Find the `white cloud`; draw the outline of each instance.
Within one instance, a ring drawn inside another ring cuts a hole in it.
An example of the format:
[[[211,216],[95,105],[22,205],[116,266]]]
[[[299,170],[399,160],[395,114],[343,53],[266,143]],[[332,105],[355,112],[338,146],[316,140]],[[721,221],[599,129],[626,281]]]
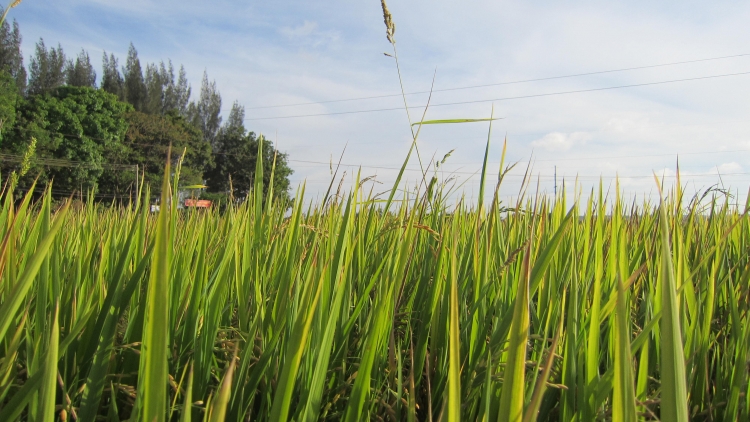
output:
[[[708,174],[715,174],[722,175],[726,174],[743,173],[743,166],[736,162],[729,162],[727,163],[723,163],[719,165],[714,167],[709,170]]]
[[[315,22],[305,20],[304,23],[295,27],[282,27],[279,31],[284,35],[289,38],[294,38],[305,37],[309,36],[315,32],[318,28],[318,24]]]
[[[651,122],[648,116],[643,113],[633,112],[621,113],[618,115],[609,119],[604,126],[604,131],[616,134],[623,134],[642,133],[648,130]]]
[[[549,151],[566,151],[577,145],[583,145],[593,137],[590,134],[585,132],[575,132],[568,134],[557,132],[552,132],[539,139],[532,142],[531,145],[536,148],[540,148]]]
[[[665,177],[672,177],[676,176],[676,170],[673,168],[668,168],[664,168],[658,169],[654,171],[655,175],[660,178]],[[685,172],[681,172],[681,175],[685,175]]]
[[[532,146],[552,151],[567,150],[572,147],[572,143],[567,135],[559,132],[554,132],[548,134],[541,138],[532,142]]]
[[[286,26],[279,29],[279,33],[291,41],[310,47],[319,47],[331,44],[339,40],[339,33],[334,30],[320,30],[318,22],[305,20],[302,24],[295,26]]]

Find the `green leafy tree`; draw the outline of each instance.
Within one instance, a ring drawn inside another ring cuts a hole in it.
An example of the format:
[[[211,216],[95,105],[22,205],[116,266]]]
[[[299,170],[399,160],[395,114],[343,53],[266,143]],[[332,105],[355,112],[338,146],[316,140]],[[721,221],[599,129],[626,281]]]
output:
[[[185,154],[180,175],[181,183],[187,185],[202,184],[204,179],[204,172],[212,166],[211,148],[203,139],[202,134],[174,110],[164,115],[131,112],[125,116],[128,123],[128,128],[125,138],[125,144],[129,152],[125,162],[132,164],[138,164],[140,172],[145,172],[146,182],[150,184],[153,192],[158,192],[160,187],[167,155],[168,147],[172,145],[172,160],[174,165],[184,150]]]
[[[39,95],[48,93],[64,84],[66,74],[65,69],[67,61],[60,45],[56,48],[50,48],[48,51],[42,38],[36,44],[35,56],[31,58],[29,69],[29,78],[27,91],[28,95]]]
[[[247,132],[242,123],[244,119],[244,108],[236,102],[232,108],[227,124],[219,130],[216,138],[214,152],[214,166],[207,175],[208,192],[219,193],[230,193],[236,198],[246,197],[254,184],[255,168],[258,155],[258,141],[261,136],[251,132]],[[270,141],[263,139],[263,148],[264,190],[266,194],[270,183],[274,157],[276,162],[273,172],[273,182],[274,196],[285,201],[289,200],[290,183],[289,176],[294,172],[288,165],[287,154],[279,153]]]
[[[127,125],[124,114],[132,109],[131,105],[119,101],[115,95],[88,87],[62,86],[49,94],[33,96],[19,104],[16,124],[1,146],[5,153],[21,155],[26,151],[32,138],[36,139],[36,154],[26,178],[32,178],[39,174],[41,185],[53,178],[55,191],[65,194],[72,192],[97,188],[99,179],[107,172],[133,171],[133,166],[126,164],[127,151],[123,143]]]

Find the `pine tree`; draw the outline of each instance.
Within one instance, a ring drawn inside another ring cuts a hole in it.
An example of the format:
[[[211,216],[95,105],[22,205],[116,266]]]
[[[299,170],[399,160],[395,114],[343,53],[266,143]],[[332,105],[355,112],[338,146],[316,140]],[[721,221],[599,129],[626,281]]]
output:
[[[133,44],[131,42],[129,49],[125,67],[123,69],[125,99],[138,111],[145,111],[147,103],[147,88],[144,81],[144,78],[140,62],[137,52]]]
[[[23,57],[21,49],[21,45],[22,39],[19,28],[18,23],[14,20],[12,28],[6,20],[0,28],[0,70],[4,70],[14,79],[17,86],[19,94],[23,94],[26,90],[27,78],[27,74],[23,62]]]
[[[188,104],[190,100],[191,92],[191,87],[188,81],[184,66],[181,65],[177,83],[174,88],[174,107],[183,117],[187,117]]]
[[[226,122],[222,128],[222,131],[229,132],[231,131],[240,133],[244,135],[246,130],[244,126],[245,108],[237,101],[235,101],[232,106],[229,116]]]
[[[158,72],[162,85],[162,100],[160,106],[160,113],[164,114],[169,111],[175,109],[173,95],[174,97],[174,83],[175,85],[174,68],[170,59],[168,67],[162,60],[159,65]]]
[[[28,95],[37,95],[47,93],[65,84],[65,71],[66,61],[65,56],[60,45],[56,48],[47,49],[42,38],[36,45],[36,51],[35,56],[31,58],[29,70]]]
[[[82,49],[75,61],[69,60],[66,69],[66,84],[72,86],[83,86],[95,88],[96,86],[96,73],[91,63],[90,58],[88,53]]]
[[[163,114],[165,87],[169,82],[166,75],[162,74],[156,64],[147,64],[146,69],[145,78],[144,82],[146,87],[147,93],[146,100],[144,104],[144,112],[148,114]]]
[[[19,103],[18,99],[19,95],[16,81],[6,70],[0,70],[0,144],[4,143],[4,135],[14,127],[16,119],[16,108]]]
[[[167,66],[162,60],[159,65],[153,64],[147,65],[144,81],[147,91],[147,97],[144,109],[144,112],[151,114],[160,114],[165,115],[173,111],[186,118],[188,104],[190,95],[190,89],[185,72],[184,67],[180,67],[179,79],[175,81],[174,67],[170,59]]]
[[[174,69],[171,59],[167,66],[162,62],[160,65],[160,72],[164,86],[164,98],[162,108],[163,115],[173,110],[183,117],[187,117],[187,111],[191,90],[189,83],[188,83],[184,66],[181,66],[177,82],[175,82]]]
[[[189,120],[203,132],[204,140],[214,146],[215,140],[221,125],[222,118],[220,117],[221,103],[221,97],[216,86],[215,80],[209,83],[207,73],[204,71],[201,88],[201,93],[198,103],[191,102],[188,108],[188,114]]]
[[[112,53],[108,58],[106,50],[103,55],[103,71],[101,85],[101,89],[117,96],[119,100],[124,100],[124,88],[123,90],[124,81],[119,70],[118,60]]]

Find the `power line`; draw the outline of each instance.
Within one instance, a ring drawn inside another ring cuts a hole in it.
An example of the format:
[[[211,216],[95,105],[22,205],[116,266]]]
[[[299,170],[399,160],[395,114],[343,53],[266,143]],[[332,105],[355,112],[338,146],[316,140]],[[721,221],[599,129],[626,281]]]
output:
[[[427,94],[431,92],[442,92],[471,89],[534,82],[587,76],[627,71],[646,69],[701,62],[750,56],[750,53],[742,54],[709,58],[650,65],[581,73],[557,76],[529,79],[504,82],[438,89],[430,91],[417,91],[404,94],[409,95]],[[250,110],[265,109],[311,105],[364,100],[397,97],[403,96],[400,93],[342,99],[298,103],[265,106],[247,107],[246,110]]]
[[[138,166],[113,163],[102,163],[98,165],[79,161],[50,158],[35,158],[36,161],[48,166],[69,167],[79,167],[121,169],[132,169]],[[734,152],[745,152],[750,150],[733,150],[731,151],[714,151],[694,152],[678,154],[661,154],[618,156],[599,156],[563,158],[542,160],[532,160],[535,161],[591,160],[613,158],[638,158],[660,156],[675,156],[693,154],[704,154]],[[576,179],[589,179],[598,180],[617,177],[623,179],[651,178],[654,174],[646,175],[620,176],[606,176],[601,175],[576,175]],[[750,173],[739,173],[711,174],[705,174],[691,175],[683,173],[683,179],[706,177],[742,176],[750,174]],[[401,167],[380,166],[356,164],[340,163],[341,167],[352,167],[388,170],[400,170]],[[449,176],[456,175],[468,175],[470,179],[482,173],[480,168],[473,172],[456,170],[456,171],[443,170],[442,173]],[[21,155],[5,154],[0,153],[0,161],[20,162],[23,158]],[[331,166],[333,162],[327,162],[307,160],[298,160],[288,159],[289,162],[305,163],[322,166]],[[137,145],[155,147],[167,149],[167,146],[156,144],[131,143],[129,145]],[[233,154],[216,152],[219,154],[238,157],[250,157],[246,154]],[[82,136],[70,135],[43,129],[49,133],[56,133],[60,135],[78,138]],[[530,177],[546,180],[553,177],[539,175]],[[406,168],[405,171],[422,173],[421,169]],[[522,175],[506,175],[506,177],[517,178],[522,178]],[[434,172],[434,169],[429,171]]]
[[[373,141],[361,141],[355,142],[344,140],[334,140],[329,144],[341,149],[345,146],[370,146],[379,147],[384,145],[401,146],[408,146],[414,141],[409,137],[397,137],[382,141],[381,140]],[[421,134],[417,141],[420,145],[430,145],[445,142],[455,143],[458,139],[454,136],[447,137],[430,134]],[[732,118],[730,119],[723,119],[719,122],[712,120],[704,120],[696,121],[690,124],[680,124],[679,127],[683,129],[695,127],[701,128],[709,124],[746,123],[747,119]],[[309,143],[301,143],[297,142],[284,144],[284,148],[297,150],[306,149],[320,149],[320,145]],[[471,142],[482,142],[483,145],[487,140],[486,133],[480,136],[470,135],[462,135],[459,139],[462,143]],[[520,116],[505,117],[505,119],[516,119]],[[662,123],[656,127],[668,126],[666,123]],[[521,142],[528,142],[524,140]]]
[[[741,152],[750,152],[750,149],[741,149],[737,150],[717,151],[690,152],[682,153],[658,154],[634,155],[624,156],[600,156],[578,157],[547,159],[534,159],[533,162],[549,162],[566,161],[589,160],[614,159],[623,158],[643,158],[669,156],[678,157],[682,155],[694,155],[715,154]],[[476,163],[464,163],[467,164],[478,164]],[[522,162],[528,162],[527,160]]]
[[[61,196],[80,195],[87,197],[91,195],[98,198],[108,198],[112,199],[123,198],[132,198],[136,197],[135,191],[131,191],[119,193],[109,192],[94,192],[93,194],[88,192],[63,190],[53,188],[51,192],[55,195]],[[616,176],[580,176],[570,179],[601,180],[619,178],[619,179],[642,178],[653,178],[653,175],[625,176]],[[750,174],[750,173],[743,173],[709,174],[689,175],[683,174],[679,177],[684,181],[696,178],[735,176],[745,176]],[[548,175],[533,175],[528,177],[532,181],[538,180],[553,181],[554,176]],[[318,179],[302,178],[297,182],[311,182],[328,183],[332,179]],[[476,180],[468,180],[464,181],[456,180],[455,182],[461,185],[474,186],[480,182]],[[374,179],[374,181],[385,184],[395,183],[395,180],[382,180]],[[676,175],[656,175],[662,177],[669,179],[676,178]],[[30,187],[19,187],[23,193],[29,192]],[[43,191],[47,189],[42,186],[36,186],[35,190]],[[630,192],[630,194],[642,194],[642,192]]]
[[[539,160],[532,160],[533,162],[542,161],[552,161],[575,160],[600,160],[610,158],[635,158],[658,157],[663,157],[672,156],[677,157],[681,155],[710,154],[716,154],[738,152],[750,152],[750,149],[734,149],[736,150],[722,151],[709,151],[691,152],[664,154],[654,154],[610,156],[597,156],[562,158]],[[287,160],[292,162],[322,164],[329,165],[330,163],[319,161],[295,160]],[[465,165],[480,164],[478,163],[452,163],[448,162],[448,164],[460,164]],[[342,164],[340,165],[353,166],[357,166],[360,164]],[[526,163],[529,161],[519,161],[519,163]]]
[[[370,165],[352,164],[344,164],[346,163],[334,164],[329,162],[325,162],[305,160],[288,160],[290,161],[329,166],[334,165],[345,167],[352,167],[370,169],[395,170],[401,170],[401,167],[374,166]],[[481,174],[481,168],[473,172],[467,171],[454,171],[446,170],[442,172],[449,175],[466,175],[475,176]],[[693,175],[685,175],[685,177],[714,177],[732,175],[749,175],[750,173],[744,172],[738,172],[734,173],[715,174]],[[615,175],[617,176],[606,176],[609,177],[619,177],[623,179],[630,178],[644,178],[653,177],[653,175],[645,175],[623,176]],[[589,179],[596,179],[606,177],[602,175],[580,175],[574,177]],[[403,171],[418,172],[422,173],[422,169],[406,168]],[[514,177],[521,178],[526,176],[520,175],[507,175],[504,177]],[[434,170],[427,170],[427,174],[431,174]],[[551,178],[554,176],[540,176],[547,178]]]
[[[571,94],[611,90],[638,87],[692,81],[712,79],[734,76],[746,75],[750,74],[750,72],[732,73],[680,79],[635,84],[631,84],[614,86],[567,91],[560,91],[556,92],[497,98],[492,99],[476,100],[434,104],[430,104],[429,107],[436,107],[482,103],[505,101],[523,99],[565,95]],[[325,113],[285,116],[280,116],[253,118],[248,118],[244,121],[273,120],[310,117],[315,117],[341,115],[367,113],[403,110],[403,107],[395,107],[393,108],[386,108]],[[410,108],[420,108],[428,106],[426,105],[413,106]]]
[[[546,159],[532,159],[533,162],[549,162],[568,161],[591,160],[613,159],[626,158],[643,158],[669,156],[679,157],[681,155],[699,155],[744,152],[750,152],[750,149],[736,149],[738,150],[716,151],[709,151],[674,153],[658,154],[646,154],[622,156],[597,156],[577,157]],[[43,160],[53,166],[57,165],[61,167],[87,166],[96,168],[95,164],[80,161],[49,158],[33,157],[38,161]],[[375,165],[371,166],[360,164],[346,164],[342,163],[341,166],[350,167],[357,167],[372,168],[390,170],[400,170],[400,167],[390,167],[386,165]],[[0,161],[9,161],[18,162],[24,157],[20,155],[6,154],[0,153]],[[287,159],[288,162],[303,163],[328,166],[332,164],[331,162],[305,160]],[[108,166],[112,168],[127,169],[133,169],[137,164],[102,163],[101,166]],[[159,148],[166,150],[170,147],[164,145],[129,142],[127,145],[135,145]],[[211,152],[214,154],[236,157],[253,157],[249,154],[234,154],[219,152]],[[55,133],[65,137],[81,138],[81,136],[73,135],[42,129],[50,134]],[[449,162],[445,164],[456,165],[476,165],[481,164],[476,162],[452,163]],[[458,174],[475,174],[475,172],[459,172]],[[518,163],[528,163],[529,159],[525,161],[518,161]],[[417,169],[407,169],[407,171],[421,171]],[[101,138],[89,137],[91,139],[105,140]]]
[[[44,158],[35,156],[30,159],[33,162],[52,167],[69,167],[90,168],[97,169],[101,168],[120,169],[124,169],[133,170],[137,165],[135,164],[131,165],[111,163],[101,163],[97,164],[79,161],[51,158]],[[9,154],[0,154],[0,161],[11,162],[22,162],[25,156]]]
[[[678,157],[682,155],[696,155],[715,154],[745,152],[750,152],[750,149],[739,149],[735,150],[715,151],[684,152],[676,153],[631,155],[625,156],[620,155],[616,156],[597,156],[577,157],[546,159],[533,159],[534,162],[568,161],[589,160],[614,159],[623,158],[643,158],[669,156]],[[166,150],[170,148],[167,145],[127,142],[126,145],[134,145],[160,148]],[[233,154],[217,151],[212,151],[212,154],[222,155],[236,157],[254,157],[254,155],[248,154]],[[81,136],[67,134],[60,132],[55,132],[44,129],[47,133],[56,133],[66,137],[81,138]],[[330,164],[327,162],[323,162],[300,160],[288,159],[289,162],[308,162],[318,164]],[[449,162],[445,164],[460,165],[482,164],[477,162],[473,162],[453,163]],[[134,166],[123,164],[121,166],[128,168]],[[103,140],[102,138],[90,137],[90,139]],[[520,163],[527,163],[527,161],[517,161]],[[121,164],[110,163],[113,165],[119,165]],[[79,161],[77,163],[85,163]],[[358,166],[354,164],[350,166]],[[68,160],[72,162],[77,161]]]
[[[134,198],[138,196],[136,192],[130,193],[116,193],[96,192],[92,194],[85,191],[71,191],[52,189],[51,193],[58,196],[63,196],[80,195],[86,197],[91,195],[95,197],[102,198],[110,198],[114,199],[121,198]],[[28,187],[21,187],[17,188],[20,189],[22,194],[28,193],[31,189]],[[34,190],[42,192],[46,190],[46,186],[36,186]]]
[[[85,163],[68,160],[54,159],[48,160],[36,158],[37,161],[44,165],[62,167],[81,167]],[[574,178],[583,179],[597,179],[618,177],[622,179],[637,178],[646,178],[653,177],[653,175],[646,175],[620,176],[621,175],[612,176],[578,175]],[[373,166],[369,165],[340,163],[339,166],[346,167],[353,167],[370,169],[393,170],[400,170],[402,167]],[[742,172],[735,172],[737,173],[713,174],[684,175],[685,178],[698,177],[712,177],[744,175],[749,175],[750,173]],[[446,170],[442,172],[448,175],[468,175],[472,177],[479,175],[482,171],[479,169],[475,171],[452,171]],[[105,163],[101,163],[101,168],[120,169],[132,169],[136,167],[135,165],[124,165]],[[0,161],[8,161],[17,162],[24,158],[21,155],[0,154]],[[329,166],[332,164],[318,161],[302,160],[289,160],[289,161],[313,164],[323,166]],[[403,171],[414,172],[423,172],[419,169],[415,169],[407,168]],[[522,175],[506,175],[506,177],[520,178],[527,177]],[[544,179],[553,178],[553,176],[546,176],[538,175],[532,178],[538,177]],[[89,168],[100,168],[95,165],[89,164]],[[429,174],[435,170],[428,170]]]
[[[677,157],[685,155],[695,155],[718,154],[744,152],[750,152],[750,149],[740,149],[736,150],[716,151],[687,152],[681,153],[650,154],[636,155],[608,156],[597,156],[575,157],[548,159],[536,159],[520,161],[514,161],[518,163],[539,162],[577,161],[582,160],[597,160],[608,159],[631,158],[669,157]],[[448,161],[444,165],[480,165],[482,162],[452,162]],[[288,159],[289,162],[298,162],[307,163],[312,161]],[[328,162],[313,162],[312,163],[329,165]]]

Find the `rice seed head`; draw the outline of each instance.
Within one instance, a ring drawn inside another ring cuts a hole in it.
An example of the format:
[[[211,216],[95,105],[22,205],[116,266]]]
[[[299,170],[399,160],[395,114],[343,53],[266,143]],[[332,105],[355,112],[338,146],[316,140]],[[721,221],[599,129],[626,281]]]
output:
[[[10,6],[10,8],[14,8],[19,5],[22,1],[23,0],[15,0]]]
[[[395,44],[394,34],[395,36],[395,24],[392,19],[392,16],[386,4],[385,0],[381,0],[381,3],[383,11],[384,21],[386,28],[387,39],[391,44]]]
[[[19,176],[23,176],[28,172],[31,167],[33,157],[34,157],[36,146],[37,141],[35,137],[32,137],[29,145],[26,152],[24,154],[21,164],[21,168],[19,172]],[[20,2],[20,0],[17,1]]]

